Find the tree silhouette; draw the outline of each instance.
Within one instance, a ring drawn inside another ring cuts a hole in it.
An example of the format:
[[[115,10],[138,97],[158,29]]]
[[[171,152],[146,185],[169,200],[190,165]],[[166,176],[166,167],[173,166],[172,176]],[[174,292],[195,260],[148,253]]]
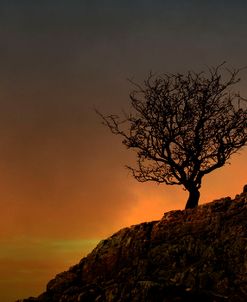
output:
[[[182,185],[190,193],[185,208],[195,208],[198,204],[200,194],[199,190],[204,176],[221,167],[228,161],[231,155],[247,144],[247,112],[245,100],[237,93],[231,90],[231,86],[239,82],[239,69],[222,69],[222,64],[216,67],[209,68],[207,72],[194,73],[190,71],[185,74],[165,74],[161,76],[150,75],[142,86],[134,83],[135,90],[130,93],[131,105],[131,112],[122,117],[115,115],[104,115],[98,112],[103,119],[103,124],[109,128],[112,133],[123,137],[122,143],[129,149],[137,150],[137,167],[128,167],[132,172],[134,177],[140,182],[153,181],[170,185]]]

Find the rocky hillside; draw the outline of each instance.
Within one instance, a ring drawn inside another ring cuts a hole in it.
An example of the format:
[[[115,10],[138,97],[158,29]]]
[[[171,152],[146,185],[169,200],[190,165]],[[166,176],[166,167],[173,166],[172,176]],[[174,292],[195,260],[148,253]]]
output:
[[[247,302],[247,189],[245,185],[244,191],[233,200],[228,197],[200,206],[194,210],[174,211],[166,213],[160,221],[144,223],[127,228],[121,230],[109,238],[100,242],[94,250],[78,264],[74,266],[67,271],[59,274],[47,284],[47,290],[37,298],[29,298],[22,301],[59,302],[113,302],[118,301],[125,302],[135,302],[208,301],[218,301]]]

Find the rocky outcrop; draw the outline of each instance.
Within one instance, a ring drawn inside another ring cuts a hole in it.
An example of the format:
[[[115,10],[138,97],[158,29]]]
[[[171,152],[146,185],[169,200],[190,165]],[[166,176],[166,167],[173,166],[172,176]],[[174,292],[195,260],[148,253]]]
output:
[[[207,301],[213,302],[222,301],[243,302],[247,301],[247,191],[245,186],[245,191],[233,200],[228,197],[195,208],[182,211],[173,211],[166,213],[160,221],[144,223],[127,228],[121,230],[109,238],[100,242],[94,250],[78,264],[58,275],[47,284],[47,290],[37,298],[30,298],[22,301],[59,302],[103,302],[127,301],[136,302]]]

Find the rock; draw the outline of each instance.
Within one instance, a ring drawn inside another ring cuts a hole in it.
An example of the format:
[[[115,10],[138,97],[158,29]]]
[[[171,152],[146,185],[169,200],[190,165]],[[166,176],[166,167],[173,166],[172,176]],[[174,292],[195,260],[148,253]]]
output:
[[[25,302],[37,301],[42,302],[120,302],[157,302],[214,301],[243,302],[247,300],[247,189],[233,200],[229,196],[195,208],[182,211],[172,211],[164,214],[162,220],[145,223],[122,229],[107,239],[100,242],[94,250],[78,264],[58,275],[48,283],[46,292],[35,298],[24,299]]]

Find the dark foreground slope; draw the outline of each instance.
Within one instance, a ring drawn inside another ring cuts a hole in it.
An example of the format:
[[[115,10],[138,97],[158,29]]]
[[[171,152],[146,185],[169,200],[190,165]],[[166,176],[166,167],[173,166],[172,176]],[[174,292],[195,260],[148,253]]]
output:
[[[46,292],[35,298],[26,299],[23,301],[58,302],[106,302],[125,301],[135,302],[207,301],[218,301],[247,302],[247,193],[243,192],[233,200],[226,198],[203,205],[193,210],[175,211],[169,212],[159,221],[144,223],[121,230],[109,238],[103,241],[86,257],[78,264],[58,275],[48,283]]]

